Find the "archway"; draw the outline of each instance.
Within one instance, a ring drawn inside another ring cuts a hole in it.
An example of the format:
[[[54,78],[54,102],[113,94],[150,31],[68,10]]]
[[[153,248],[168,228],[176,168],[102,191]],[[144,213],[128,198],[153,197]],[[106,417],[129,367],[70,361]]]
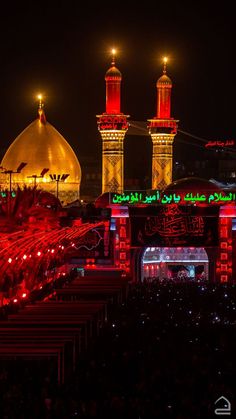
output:
[[[143,253],[141,257],[141,281],[145,280],[151,281],[158,278],[160,281],[169,280],[209,280],[209,259],[206,250],[201,247],[148,247],[143,249]]]

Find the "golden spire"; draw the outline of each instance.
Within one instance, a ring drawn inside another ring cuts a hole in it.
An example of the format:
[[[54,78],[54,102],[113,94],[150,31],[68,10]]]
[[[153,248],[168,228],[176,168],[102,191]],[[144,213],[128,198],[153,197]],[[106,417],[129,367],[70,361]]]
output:
[[[112,48],[111,52],[112,54],[112,60],[111,65],[114,66],[115,66],[115,61],[116,49]]]
[[[37,96],[38,102],[38,109],[42,109],[44,105],[43,101],[43,97],[42,94],[38,94]]]
[[[38,94],[37,96],[38,102],[38,111],[39,119],[42,124],[46,124],[46,118],[43,108],[44,107],[43,96],[42,94]]]
[[[166,56],[164,57],[163,58],[163,74],[166,74],[166,67],[168,59]]]

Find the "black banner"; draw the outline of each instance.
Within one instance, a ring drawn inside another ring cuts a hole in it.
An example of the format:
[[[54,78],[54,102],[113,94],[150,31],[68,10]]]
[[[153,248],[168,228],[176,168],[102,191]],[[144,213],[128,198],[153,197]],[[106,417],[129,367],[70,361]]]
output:
[[[210,247],[218,245],[218,225],[219,207],[213,207],[182,206],[173,204],[172,205],[145,207],[130,207],[129,210],[131,226],[131,246],[137,247],[148,246],[166,246],[168,247],[183,246]]]

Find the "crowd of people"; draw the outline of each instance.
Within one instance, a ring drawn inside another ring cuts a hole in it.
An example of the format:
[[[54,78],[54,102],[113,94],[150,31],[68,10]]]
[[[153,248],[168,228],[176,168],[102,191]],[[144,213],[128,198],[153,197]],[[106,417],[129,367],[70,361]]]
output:
[[[215,417],[215,401],[223,395],[231,402],[232,416],[236,409],[235,403],[236,383],[234,379],[236,372],[235,354],[236,350],[236,285],[204,283],[160,283],[155,281],[151,283],[131,284],[127,301],[119,305],[112,305],[109,309],[108,320],[100,335],[81,358],[71,379],[59,387],[53,380],[52,365],[45,365],[44,369],[36,365],[32,366],[21,363],[17,366],[1,362],[0,375],[0,417],[4,419],[63,419],[78,418],[141,419],[160,418],[191,419]]]

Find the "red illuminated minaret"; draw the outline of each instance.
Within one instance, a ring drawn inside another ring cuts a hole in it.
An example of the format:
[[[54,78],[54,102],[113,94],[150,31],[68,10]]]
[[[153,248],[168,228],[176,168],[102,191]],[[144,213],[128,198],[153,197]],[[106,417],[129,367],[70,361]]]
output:
[[[101,115],[97,115],[98,130],[100,131],[102,139],[102,193],[107,192],[113,192],[122,193],[123,191],[124,168],[123,145],[125,134],[128,128],[127,120],[128,116],[120,112],[120,94],[122,77],[121,73],[115,65],[115,50],[112,50],[112,59],[111,66],[106,73],[105,77],[106,85],[106,112]]]
[[[152,189],[163,189],[172,182],[172,171],[173,149],[173,144],[174,138],[177,132],[177,125],[179,121],[171,118],[171,96],[172,82],[166,73],[166,69],[167,57],[164,58],[163,74],[157,81],[156,85],[157,87],[157,107],[156,116],[152,119],[148,120],[149,124],[148,123],[149,132],[151,136],[153,145],[152,162]]]

